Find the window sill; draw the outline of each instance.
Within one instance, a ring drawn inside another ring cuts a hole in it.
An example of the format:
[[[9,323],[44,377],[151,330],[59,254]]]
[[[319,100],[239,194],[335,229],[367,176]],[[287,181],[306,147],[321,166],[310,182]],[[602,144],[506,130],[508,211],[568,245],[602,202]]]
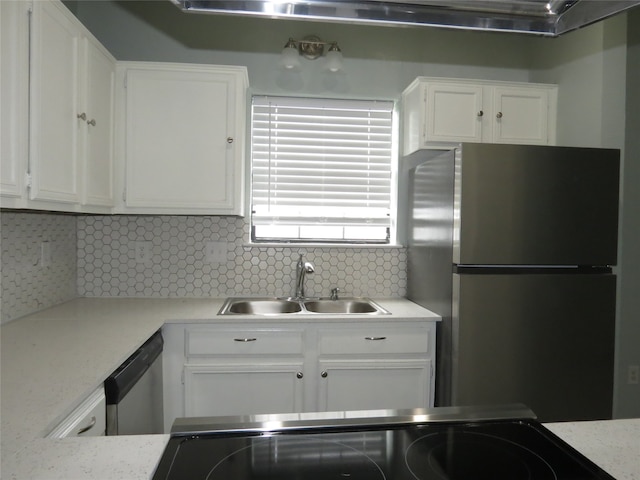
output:
[[[298,249],[311,248],[345,248],[376,249],[400,249],[405,247],[399,244],[354,244],[346,243],[342,244],[330,243],[276,243],[278,242],[271,243],[265,242],[267,243],[247,243],[243,244],[243,247],[248,248],[294,248]]]

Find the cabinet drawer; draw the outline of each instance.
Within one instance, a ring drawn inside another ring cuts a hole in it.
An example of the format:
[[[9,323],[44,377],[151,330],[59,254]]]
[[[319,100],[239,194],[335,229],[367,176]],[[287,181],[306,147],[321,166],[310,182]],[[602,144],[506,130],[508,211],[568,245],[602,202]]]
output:
[[[366,328],[325,330],[320,331],[318,337],[318,346],[319,354],[424,354],[429,353],[430,333],[428,329],[419,327],[411,328],[394,329],[386,327],[371,326]]]
[[[278,354],[282,355],[303,354],[303,330],[269,329],[222,329],[195,329],[186,331],[186,356],[238,355],[245,355]]]
[[[70,414],[47,435],[47,438],[61,438],[81,436],[104,436],[106,429],[106,401],[104,389],[101,387],[86,399]]]

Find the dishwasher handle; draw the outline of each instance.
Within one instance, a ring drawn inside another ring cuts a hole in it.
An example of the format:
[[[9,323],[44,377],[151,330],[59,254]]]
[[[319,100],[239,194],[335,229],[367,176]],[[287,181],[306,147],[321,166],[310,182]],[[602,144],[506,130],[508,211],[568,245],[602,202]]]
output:
[[[114,405],[120,402],[146,372],[154,361],[159,357],[162,352],[164,342],[160,331],[158,331],[148,340],[117,369],[104,381],[106,401],[107,405]]]

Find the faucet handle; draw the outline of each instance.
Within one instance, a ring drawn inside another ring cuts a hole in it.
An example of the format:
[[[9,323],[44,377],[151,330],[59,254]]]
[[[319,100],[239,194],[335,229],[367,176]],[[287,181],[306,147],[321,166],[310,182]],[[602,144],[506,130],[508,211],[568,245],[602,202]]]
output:
[[[331,289],[331,293],[330,298],[332,300],[338,300],[338,294],[340,290],[338,287],[335,287]]]

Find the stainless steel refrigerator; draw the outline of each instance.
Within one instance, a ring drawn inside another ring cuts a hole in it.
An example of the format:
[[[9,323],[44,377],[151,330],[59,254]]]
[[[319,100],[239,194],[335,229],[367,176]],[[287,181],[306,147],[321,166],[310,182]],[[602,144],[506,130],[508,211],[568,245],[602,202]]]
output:
[[[408,298],[443,316],[437,339],[436,405],[474,405],[522,402],[532,409],[542,421],[582,420],[611,418],[613,390],[616,280],[611,268],[617,261],[619,150],[491,144],[462,144],[449,150],[422,150],[402,159],[407,164],[419,165],[409,171],[408,266]]]

